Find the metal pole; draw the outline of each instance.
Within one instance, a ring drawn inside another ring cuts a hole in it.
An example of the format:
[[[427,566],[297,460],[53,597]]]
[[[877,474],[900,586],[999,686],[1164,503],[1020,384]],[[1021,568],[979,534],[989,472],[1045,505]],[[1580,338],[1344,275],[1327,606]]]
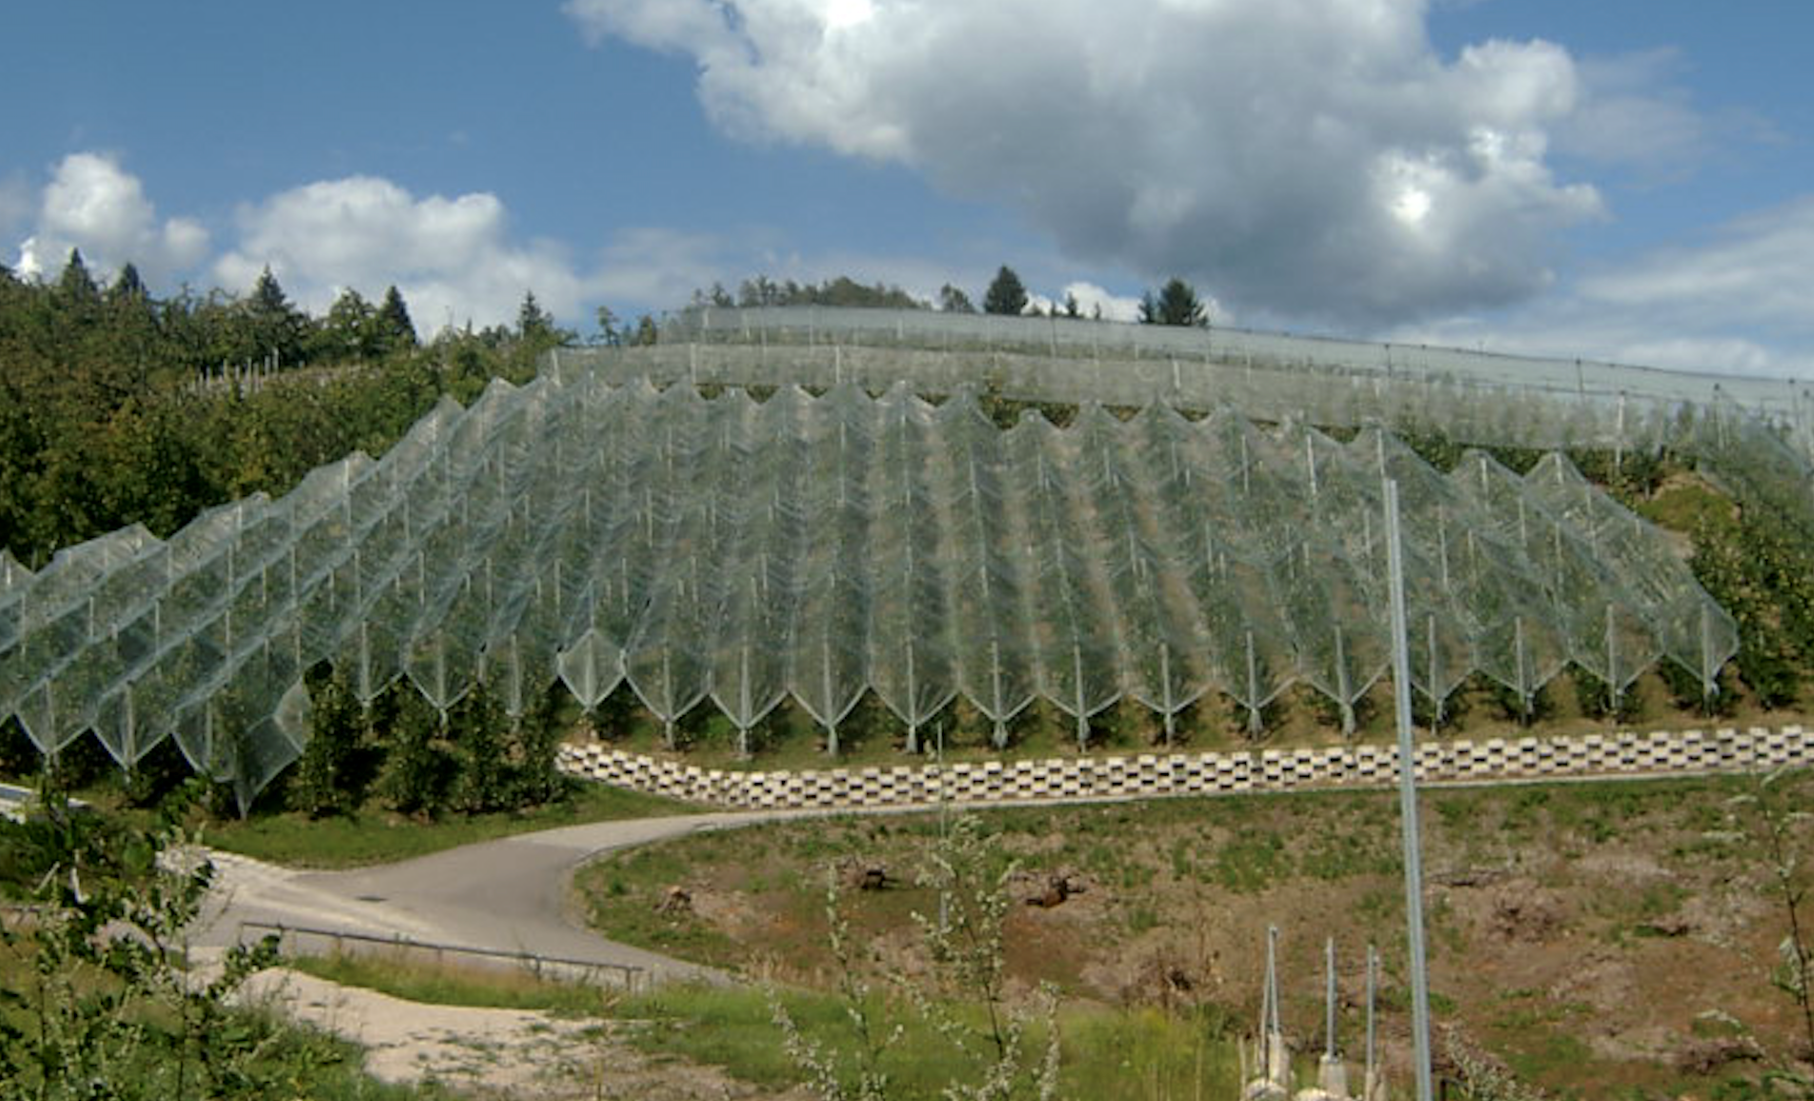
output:
[[[1365,1066],[1362,1095],[1362,1101],[1377,1101],[1381,1091],[1377,1088],[1378,1076],[1376,1049],[1376,1027],[1375,1016],[1379,962],[1377,949],[1370,943],[1367,950],[1366,983],[1366,1039]]]
[[[1326,941],[1325,963],[1326,1029],[1325,1059],[1332,1062],[1337,1054],[1336,1030],[1337,1026],[1335,956],[1335,945],[1334,936],[1329,936]]]
[[[1415,749],[1412,729],[1403,569],[1397,480],[1387,479],[1385,493],[1395,701],[1399,749],[1401,822],[1403,838],[1407,929],[1413,1004],[1414,1065],[1418,1101],[1433,1101],[1431,1069],[1430,1032],[1422,896],[1421,861],[1415,779]]]
[[[949,804],[943,758],[943,722],[941,717],[935,724],[935,750],[939,782],[939,832],[941,843],[948,841],[949,833],[948,808]],[[938,928],[942,934],[949,930],[949,904],[950,884],[947,882],[940,886]]]

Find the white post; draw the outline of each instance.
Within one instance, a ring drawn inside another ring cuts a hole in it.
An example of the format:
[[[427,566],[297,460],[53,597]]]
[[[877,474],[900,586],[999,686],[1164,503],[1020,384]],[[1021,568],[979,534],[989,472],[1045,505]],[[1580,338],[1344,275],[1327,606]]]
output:
[[[1422,900],[1421,858],[1415,780],[1415,749],[1412,729],[1403,568],[1397,482],[1390,479],[1385,483],[1385,491],[1395,702],[1399,748],[1401,823],[1403,836],[1407,931],[1413,1003],[1414,1066],[1418,1101],[1432,1101],[1430,1033]]]

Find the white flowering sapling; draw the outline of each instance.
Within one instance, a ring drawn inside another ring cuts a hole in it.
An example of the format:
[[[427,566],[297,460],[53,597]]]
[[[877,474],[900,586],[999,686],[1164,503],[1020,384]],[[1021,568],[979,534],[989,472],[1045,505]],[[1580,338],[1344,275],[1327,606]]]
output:
[[[802,1032],[775,990],[768,991],[774,1024],[782,1031],[786,1053],[807,1077],[807,1084],[822,1101],[882,1101],[889,1096],[890,1077],[882,1065],[885,1054],[900,1043],[905,1031],[899,1023],[889,1025],[877,1018],[875,993],[865,975],[867,962],[858,959],[852,950],[849,924],[843,909],[836,870],[828,870],[825,904],[830,946],[836,966],[844,1020],[856,1041],[858,1065],[854,1077],[847,1081],[834,1056],[821,1043]]]
[[[910,1009],[952,1053],[944,1064],[958,1069],[941,1092],[950,1101],[1012,1101],[1023,1096],[1048,1101],[1057,1096],[1060,1048],[1054,991],[1042,988],[1036,1009],[1018,1009],[1009,1003],[1004,966],[1004,924],[1009,905],[1009,880],[1016,869],[972,816],[958,817],[936,843],[922,884],[938,889],[942,903],[939,919],[914,913],[926,959],[925,979],[883,967],[873,952],[857,958],[834,872],[827,883],[826,908],[844,1018],[856,1045],[855,1066],[846,1071],[825,1045],[805,1034],[777,996],[771,995],[771,1008],[789,1055],[821,1101],[882,1101],[892,1095],[895,1083],[884,1062],[907,1037],[904,1020],[883,1020],[880,1006],[898,1004]],[[884,972],[899,1001],[884,1002],[865,976],[876,971]],[[1034,1023],[1044,1025],[1044,1047],[1034,1044]],[[980,1028],[965,1018],[972,1012],[982,1015]]]
[[[1010,881],[1019,867],[1003,855],[997,842],[974,816],[964,815],[954,819],[931,851],[931,866],[921,883],[939,890],[942,902],[939,918],[914,913],[929,960],[935,988],[903,981],[902,988],[935,1031],[983,1069],[979,1082],[947,1086],[946,1097],[966,1101],[1013,1098],[1024,1093],[1046,1100],[1057,1095],[1060,1050],[1054,990],[1041,988],[1038,1010],[1015,1009],[1008,1002],[1005,969],[1005,920],[1010,903]],[[983,1011],[985,1023],[981,1031],[965,1023],[953,1008],[971,1004]],[[1029,1052],[1030,1028],[1036,1017],[1044,1020],[1045,1042],[1042,1053]]]
[[[1780,768],[1752,778],[1750,790],[1728,801],[1728,818],[1736,838],[1766,863],[1765,878],[1769,893],[1782,910],[1786,932],[1778,948],[1779,961],[1771,972],[1772,982],[1794,1000],[1803,1030],[1804,1057],[1814,1061],[1814,993],[1810,980],[1814,959],[1807,908],[1810,886],[1803,855],[1813,817],[1806,812],[1793,809],[1795,794],[1789,790],[1794,780],[1788,769]]]

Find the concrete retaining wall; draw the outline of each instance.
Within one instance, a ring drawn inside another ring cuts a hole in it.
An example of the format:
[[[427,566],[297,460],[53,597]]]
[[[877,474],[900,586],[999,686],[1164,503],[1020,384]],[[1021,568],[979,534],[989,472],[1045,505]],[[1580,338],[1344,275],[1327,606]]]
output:
[[[1397,748],[1373,745],[1194,753],[1146,754],[926,765],[769,771],[710,769],[593,744],[562,746],[559,766],[570,774],[623,787],[712,805],[757,808],[824,808],[932,803],[944,796],[955,802],[1033,802],[1058,799],[1144,798],[1241,792],[1384,786],[1396,782]],[[1452,741],[1418,746],[1417,776],[1430,783],[1525,779],[1695,775],[1814,763],[1814,741],[1798,726],[1761,728]]]

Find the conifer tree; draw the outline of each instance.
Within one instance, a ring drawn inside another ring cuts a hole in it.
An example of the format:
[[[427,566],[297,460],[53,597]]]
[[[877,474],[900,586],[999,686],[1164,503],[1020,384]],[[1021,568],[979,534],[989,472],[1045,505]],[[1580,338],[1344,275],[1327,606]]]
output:
[[[58,296],[64,305],[87,306],[100,302],[100,292],[78,248],[72,248],[67,261],[59,277],[57,286]]]
[[[143,302],[149,299],[149,292],[136,266],[130,261],[125,263],[107,293],[108,299],[114,303]]]
[[[384,297],[377,311],[375,322],[382,351],[386,352],[414,348],[418,343],[418,336],[403,296],[395,284],[388,286]]]
[[[984,300],[984,311],[989,314],[1017,316],[1024,312],[1028,304],[1028,295],[1018,275],[1009,266],[1003,265],[987,289]]]
[[[1163,286],[1156,297],[1151,291],[1143,295],[1139,306],[1141,323],[1162,325],[1208,327],[1207,307],[1190,284],[1182,279],[1174,277]]]
[[[527,291],[519,309],[517,328],[517,335],[524,341],[536,342],[547,339],[554,331],[554,319],[541,305],[532,291]]]
[[[243,314],[246,320],[255,356],[275,355],[280,364],[288,365],[300,362],[303,358],[304,344],[310,328],[309,318],[291,303],[268,264],[256,280],[250,296],[243,304]]]

